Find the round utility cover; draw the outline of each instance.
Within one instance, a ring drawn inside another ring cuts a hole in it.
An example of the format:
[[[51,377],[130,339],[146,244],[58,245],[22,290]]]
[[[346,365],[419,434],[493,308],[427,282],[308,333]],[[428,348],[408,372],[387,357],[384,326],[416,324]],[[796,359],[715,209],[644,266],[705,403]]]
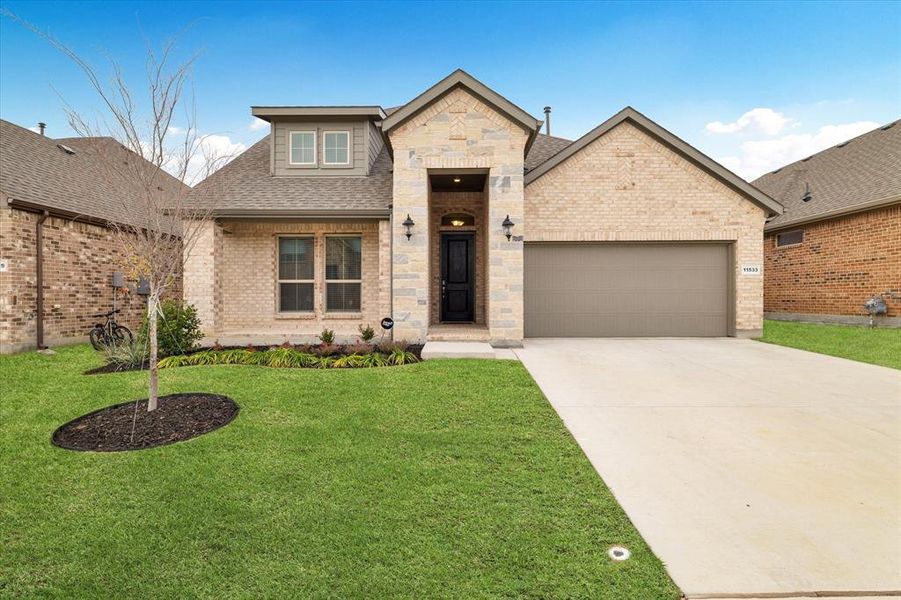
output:
[[[615,561],[623,561],[629,559],[631,554],[629,550],[624,547],[620,546],[614,546],[609,549],[608,554],[611,559]]]

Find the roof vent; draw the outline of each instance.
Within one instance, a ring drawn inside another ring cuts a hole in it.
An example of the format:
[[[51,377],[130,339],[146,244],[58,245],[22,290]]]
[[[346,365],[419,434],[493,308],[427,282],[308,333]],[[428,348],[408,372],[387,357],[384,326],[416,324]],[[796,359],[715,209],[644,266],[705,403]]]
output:
[[[850,141],[851,140],[848,140],[837,145],[836,147],[838,148],[842,148],[846,146],[847,146]]]
[[[801,198],[802,202],[808,202],[812,199],[812,195],[810,191],[809,184],[810,183],[805,183],[805,191],[802,195]]]
[[[77,152],[74,149],[64,144],[57,144],[57,147],[61,150],[67,154],[72,155],[73,155]]]
[[[880,128],[880,129],[884,131],[889,129],[893,127],[896,123],[897,122],[892,122]]]

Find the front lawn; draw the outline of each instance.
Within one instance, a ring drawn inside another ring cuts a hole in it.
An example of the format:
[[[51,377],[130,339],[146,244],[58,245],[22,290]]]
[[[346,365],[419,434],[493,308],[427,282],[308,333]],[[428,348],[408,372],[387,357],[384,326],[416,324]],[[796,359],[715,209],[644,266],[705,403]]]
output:
[[[226,427],[190,441],[138,452],[88,453],[67,451],[49,445],[54,428],[90,410],[145,396],[145,372],[84,376],[81,372],[102,362],[88,347],[78,345],[48,357],[34,353],[0,358],[0,596],[105,598],[268,597],[400,598],[455,597],[677,598],[679,593],[522,366],[514,361],[433,361],[409,366],[351,370],[320,370],[233,366],[186,367],[161,371],[162,393],[198,391],[229,395],[242,407],[237,419]],[[631,549],[632,559],[614,564],[605,553],[615,543]]]
[[[887,329],[777,321],[768,319],[764,323],[764,334],[761,341],[894,368],[901,369],[901,329]]]

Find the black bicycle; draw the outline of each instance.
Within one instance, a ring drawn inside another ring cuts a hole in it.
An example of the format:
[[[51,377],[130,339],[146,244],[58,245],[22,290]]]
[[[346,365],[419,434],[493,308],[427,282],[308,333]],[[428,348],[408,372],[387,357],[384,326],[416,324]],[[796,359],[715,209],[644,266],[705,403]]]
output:
[[[126,327],[118,324],[115,319],[115,314],[121,312],[121,309],[116,309],[109,312],[92,315],[92,317],[105,317],[107,321],[103,324],[95,324],[89,333],[90,342],[95,349],[100,350],[114,345],[118,345],[125,342],[130,343],[133,341],[133,333]]]

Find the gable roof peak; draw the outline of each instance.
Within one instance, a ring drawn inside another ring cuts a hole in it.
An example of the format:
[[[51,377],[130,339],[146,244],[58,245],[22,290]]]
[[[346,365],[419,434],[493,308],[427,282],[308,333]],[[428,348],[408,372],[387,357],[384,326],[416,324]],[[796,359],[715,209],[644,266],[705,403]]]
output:
[[[457,68],[448,75],[402,106],[393,111],[382,121],[381,128],[385,134],[415,115],[427,106],[453,89],[460,86],[464,87],[494,108],[525,129],[530,134],[530,142],[538,130],[542,122],[477,79],[461,68]]]
[[[530,184],[562,163],[623,122],[628,121],[666,146],[766,210],[769,215],[780,215],[783,211],[783,206],[771,197],[653,121],[631,106],[626,106],[614,115],[527,173],[525,179],[526,187]]]

